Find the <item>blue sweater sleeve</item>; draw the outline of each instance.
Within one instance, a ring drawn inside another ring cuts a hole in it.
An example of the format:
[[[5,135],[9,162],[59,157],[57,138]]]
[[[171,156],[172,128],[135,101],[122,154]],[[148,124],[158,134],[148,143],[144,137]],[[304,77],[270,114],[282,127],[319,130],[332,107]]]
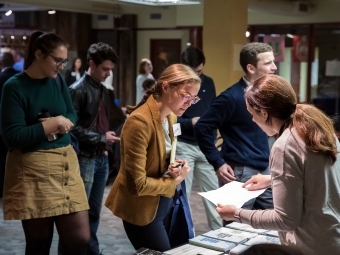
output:
[[[194,127],[195,135],[198,144],[201,150],[206,157],[209,163],[213,166],[215,170],[219,169],[225,163],[222,157],[215,144],[214,130],[221,128],[224,123],[230,119],[235,110],[235,99],[227,90],[219,95],[205,113],[201,117]]]
[[[193,126],[192,123],[192,119],[190,118],[180,117],[179,116],[177,120],[178,122],[179,123],[180,123],[181,128],[182,132],[184,130],[192,130]]]

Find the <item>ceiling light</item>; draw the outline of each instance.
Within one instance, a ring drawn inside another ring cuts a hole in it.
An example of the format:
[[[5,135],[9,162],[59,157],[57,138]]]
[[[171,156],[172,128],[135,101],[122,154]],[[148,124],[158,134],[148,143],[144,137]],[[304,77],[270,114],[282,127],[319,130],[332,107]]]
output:
[[[56,11],[54,10],[49,10],[48,13],[49,14],[51,15],[56,13]]]
[[[247,30],[245,34],[247,38],[248,37],[250,36],[250,32],[248,31]]]
[[[24,41],[25,40],[28,38],[25,36],[22,37]]]
[[[11,38],[12,40],[15,39],[14,35],[12,35]]]
[[[146,5],[161,6],[180,5],[186,5],[197,4],[201,4],[202,0],[117,0],[121,2],[126,2],[130,3]]]
[[[290,38],[294,38],[294,35],[290,34],[286,34],[286,36]]]
[[[5,13],[6,16],[10,16],[12,14],[12,10],[10,10]]]

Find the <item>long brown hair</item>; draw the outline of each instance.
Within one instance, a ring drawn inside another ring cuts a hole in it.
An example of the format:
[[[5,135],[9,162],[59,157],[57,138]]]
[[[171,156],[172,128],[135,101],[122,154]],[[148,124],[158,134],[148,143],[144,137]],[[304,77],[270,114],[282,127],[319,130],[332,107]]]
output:
[[[193,84],[200,84],[201,80],[197,74],[189,67],[185,65],[181,64],[173,64],[166,68],[162,73],[160,77],[157,81],[155,85],[145,92],[143,99],[135,106],[127,106],[126,113],[130,114],[131,113],[146,102],[150,95],[152,95],[156,98],[162,97],[163,91],[162,86],[164,82],[167,82],[171,88],[178,87],[188,83]]]
[[[297,100],[296,95],[291,85],[282,77],[275,75],[265,75],[255,81],[252,85],[248,87],[245,93],[245,98],[249,106],[258,111],[265,110],[268,114],[267,122],[270,122],[272,117],[285,121],[290,121],[288,127],[290,128],[294,127],[297,133],[305,143],[307,148],[311,151],[318,153],[323,153],[330,157],[333,164],[336,160],[337,150],[335,132],[332,120],[321,111],[312,105],[304,104],[297,104]]]

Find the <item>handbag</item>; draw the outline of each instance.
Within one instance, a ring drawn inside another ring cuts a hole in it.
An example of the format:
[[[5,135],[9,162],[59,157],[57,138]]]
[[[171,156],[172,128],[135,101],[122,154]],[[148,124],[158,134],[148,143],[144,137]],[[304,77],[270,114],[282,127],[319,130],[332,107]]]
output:
[[[71,140],[71,144],[77,155],[78,155],[80,151],[79,147],[79,143],[77,137],[71,132],[69,132],[69,133]],[[61,81],[61,79],[58,72],[56,79],[55,79],[59,89],[60,89],[62,93],[63,91],[63,87]]]
[[[181,189],[175,191],[175,194],[173,198],[173,207],[172,207],[170,224],[169,233],[169,238],[170,244],[172,248],[188,243],[188,240],[195,237],[195,232],[189,205],[186,193],[185,181],[181,181]]]

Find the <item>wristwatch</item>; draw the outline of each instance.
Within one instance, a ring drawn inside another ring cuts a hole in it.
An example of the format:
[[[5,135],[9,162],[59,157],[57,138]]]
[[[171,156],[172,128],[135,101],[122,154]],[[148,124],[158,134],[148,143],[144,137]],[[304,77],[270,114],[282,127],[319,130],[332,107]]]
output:
[[[243,209],[237,209],[235,212],[234,217],[234,221],[240,223],[242,223],[240,214],[242,210]]]

